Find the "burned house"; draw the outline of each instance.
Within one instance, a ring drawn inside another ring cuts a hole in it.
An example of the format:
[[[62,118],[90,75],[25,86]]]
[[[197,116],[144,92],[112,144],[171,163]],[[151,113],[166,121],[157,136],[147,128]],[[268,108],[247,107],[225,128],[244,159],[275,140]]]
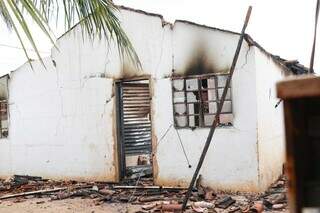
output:
[[[38,61],[32,61],[33,71],[28,63],[7,75],[1,78],[1,100],[0,178],[16,174],[35,175],[55,179],[93,180],[98,181],[117,182],[136,171],[151,172],[155,185],[182,187],[187,186],[193,174],[215,114],[239,37],[237,33],[178,20],[173,24],[165,22],[161,16],[127,8],[122,7],[118,16],[141,61],[142,69],[138,69],[126,60],[122,61],[118,55],[117,45],[104,39],[92,39],[84,37],[78,25],[58,39],[56,48],[52,49],[51,57],[44,59],[45,67]],[[289,62],[268,53],[247,35],[243,45],[235,72],[213,141],[201,171],[202,184],[218,189],[224,190],[257,192],[263,190],[282,174],[284,155],[282,116],[282,106],[275,108],[278,101],[275,92],[275,82],[287,75],[303,72],[304,68],[295,62]]]

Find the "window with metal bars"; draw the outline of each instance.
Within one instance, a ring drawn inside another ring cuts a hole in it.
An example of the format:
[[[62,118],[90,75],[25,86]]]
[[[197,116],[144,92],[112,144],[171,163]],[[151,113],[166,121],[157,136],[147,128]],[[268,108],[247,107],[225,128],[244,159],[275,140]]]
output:
[[[7,100],[0,100],[0,138],[6,138],[8,135],[8,105]]]
[[[202,75],[182,77],[174,77],[172,80],[173,102],[174,121],[175,127],[180,128],[210,127],[212,125],[226,82],[227,78],[227,74],[212,74],[208,75]],[[219,125],[232,125],[233,116],[232,111],[232,104],[231,89],[229,86],[227,95],[219,120]]]

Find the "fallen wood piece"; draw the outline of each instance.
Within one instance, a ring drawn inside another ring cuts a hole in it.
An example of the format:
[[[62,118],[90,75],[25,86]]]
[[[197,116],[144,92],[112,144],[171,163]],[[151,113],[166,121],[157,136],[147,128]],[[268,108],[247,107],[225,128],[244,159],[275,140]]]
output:
[[[79,190],[73,189],[72,191],[72,189],[65,192],[66,191],[62,191],[51,197],[51,200],[61,200],[66,199],[72,197],[87,197],[91,195],[92,193],[96,193],[96,191],[87,189],[77,189]]]
[[[138,200],[141,202],[148,202],[159,201],[164,199],[164,196],[162,195],[160,196],[156,196],[146,197],[142,197]]]
[[[52,197],[51,196],[51,200],[61,200],[69,198],[72,196],[71,192],[66,192],[62,191],[58,193]]]
[[[186,190],[187,188],[172,187],[168,187],[154,186],[113,186],[113,189],[153,189],[157,190],[155,189],[162,190],[175,190],[179,191],[182,190]]]
[[[79,186],[72,188],[68,187],[64,187],[52,189],[39,190],[35,191],[21,193],[15,194],[5,195],[0,197],[0,201],[1,200],[12,198],[24,196],[40,194],[52,193],[54,192],[63,191],[69,189],[74,190],[79,189],[90,188],[93,186],[91,185],[87,185],[83,186]]]
[[[14,175],[13,178],[16,179],[25,179],[33,181],[41,181],[46,180],[41,178],[43,177],[37,176],[22,175]]]
[[[168,192],[164,190],[154,190],[152,191],[142,190],[140,191],[136,191],[134,194],[137,196],[159,196],[163,194],[168,194]]]
[[[115,191],[107,189],[102,189],[97,192],[105,196],[112,196],[115,192]]]
[[[69,189],[66,187],[62,187],[64,188],[59,188],[51,189],[41,190],[29,192],[20,193],[16,194],[5,195],[0,197],[0,201],[1,200],[12,198],[24,196],[30,195],[41,194],[47,193],[56,192],[64,190],[65,190]]]
[[[219,208],[225,209],[229,207],[231,205],[236,202],[236,201],[229,196],[225,196],[227,197],[224,197],[221,199],[217,201],[216,206]]]

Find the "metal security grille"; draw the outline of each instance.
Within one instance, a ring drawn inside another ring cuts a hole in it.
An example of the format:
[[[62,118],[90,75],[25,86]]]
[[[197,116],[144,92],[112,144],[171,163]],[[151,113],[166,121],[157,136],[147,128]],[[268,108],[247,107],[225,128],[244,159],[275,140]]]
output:
[[[7,100],[1,100],[0,103],[0,138],[3,138],[8,136],[8,105]]]
[[[172,80],[173,104],[175,128],[185,128],[208,127],[212,125],[214,117],[217,111],[218,107],[228,75],[226,74],[207,74],[203,75],[199,75],[183,77],[174,77]],[[232,106],[231,87],[229,87],[225,101],[219,119],[219,125],[231,125],[233,117],[232,110]]]
[[[128,155],[150,154],[152,149],[151,148],[151,132],[150,109],[150,101],[149,84],[145,83],[133,82],[132,83],[128,82],[129,83],[121,83],[121,97],[120,101],[121,105],[120,113],[122,126],[121,128],[122,136],[122,142],[124,145],[124,153]]]

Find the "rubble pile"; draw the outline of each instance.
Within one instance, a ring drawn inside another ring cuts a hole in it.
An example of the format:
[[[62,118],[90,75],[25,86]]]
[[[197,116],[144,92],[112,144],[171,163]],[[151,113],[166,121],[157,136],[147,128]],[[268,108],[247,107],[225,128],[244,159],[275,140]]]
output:
[[[14,202],[22,202],[27,199],[36,198],[47,198],[51,201],[59,200],[77,197],[92,199],[95,205],[100,205],[104,203],[128,203],[141,206],[140,213],[155,212],[181,212],[182,204],[186,190],[170,187],[160,187],[152,185],[152,179],[148,178],[142,178],[135,182],[126,182],[126,185],[122,185],[103,183],[84,183],[72,181],[55,181],[44,179],[40,177],[14,175],[6,180],[0,180],[0,200],[11,199],[15,199]],[[216,192],[210,188],[199,185],[193,191],[188,204],[186,212],[227,212],[231,213],[236,212],[245,212],[282,211],[287,210],[287,203],[285,182],[285,178],[281,178],[263,194],[256,194],[230,193]]]

